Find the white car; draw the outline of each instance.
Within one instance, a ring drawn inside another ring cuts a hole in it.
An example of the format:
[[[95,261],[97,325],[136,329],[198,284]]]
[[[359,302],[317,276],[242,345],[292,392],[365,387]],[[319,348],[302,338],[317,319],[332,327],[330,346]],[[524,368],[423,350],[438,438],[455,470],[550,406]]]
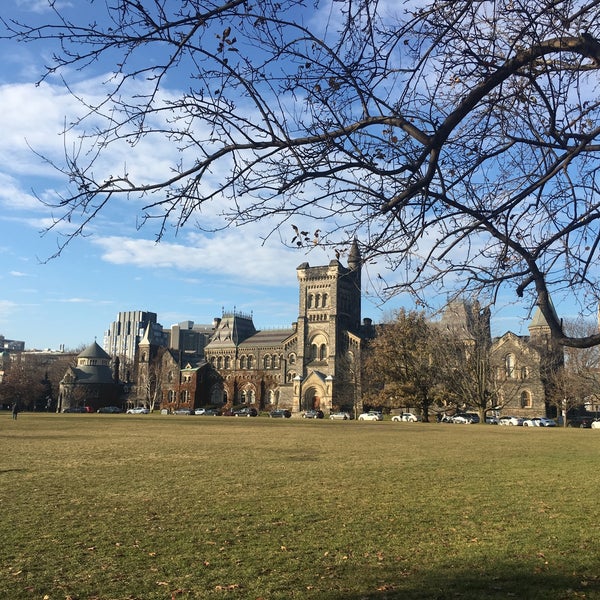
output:
[[[150,410],[147,408],[143,407],[139,407],[131,408],[126,411],[127,414],[149,414]]]
[[[600,429],[600,420],[594,420],[591,424],[591,428],[596,429]]]
[[[361,421],[382,421],[383,419],[382,413],[374,411],[368,411],[370,412],[363,413],[359,415],[358,420]]]
[[[417,422],[418,418],[412,413],[400,413],[402,414],[393,416],[391,420],[394,422]]]
[[[331,413],[329,417],[331,421],[332,420],[349,420],[351,417],[349,413],[347,412],[334,412],[336,413]]]
[[[523,427],[556,427],[556,422],[551,419],[543,417],[534,417],[530,418],[524,419],[522,423]]]
[[[509,416],[504,416],[499,419],[499,425],[510,426],[521,426],[523,423],[523,419],[519,417]]]

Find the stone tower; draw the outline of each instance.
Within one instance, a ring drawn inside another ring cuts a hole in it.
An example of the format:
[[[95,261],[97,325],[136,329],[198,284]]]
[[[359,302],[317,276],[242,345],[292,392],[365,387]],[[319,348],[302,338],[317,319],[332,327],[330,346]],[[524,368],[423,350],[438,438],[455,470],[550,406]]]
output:
[[[301,264],[297,269],[299,288],[299,314],[297,324],[297,356],[302,375],[298,375],[295,385],[294,393],[297,410],[320,408],[326,411],[331,410],[332,406],[353,404],[352,398],[357,396],[355,389],[351,389],[352,380],[358,380],[359,374],[349,375],[360,348],[361,308],[361,257],[356,239],[351,246],[348,258],[348,267],[344,267],[337,259],[330,262],[328,266],[310,267],[308,263]]]

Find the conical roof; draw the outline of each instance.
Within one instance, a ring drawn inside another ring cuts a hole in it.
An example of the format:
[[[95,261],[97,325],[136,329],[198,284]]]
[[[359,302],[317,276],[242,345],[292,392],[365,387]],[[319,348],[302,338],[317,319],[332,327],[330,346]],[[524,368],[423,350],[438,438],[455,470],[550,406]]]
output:
[[[78,358],[88,358],[105,359],[110,359],[110,356],[94,341],[93,343],[81,352],[78,356]]]

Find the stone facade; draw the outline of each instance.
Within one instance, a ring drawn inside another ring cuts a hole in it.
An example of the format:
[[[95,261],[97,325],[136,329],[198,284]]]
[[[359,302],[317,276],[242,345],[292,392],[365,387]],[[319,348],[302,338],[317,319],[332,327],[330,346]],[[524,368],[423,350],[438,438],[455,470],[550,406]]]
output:
[[[57,403],[57,412],[62,412],[73,407],[89,407],[90,411],[94,412],[105,406],[115,405],[121,407],[126,387],[118,380],[118,360],[111,365],[111,358],[95,341],[77,356],[77,365],[69,367],[59,385],[59,395]]]
[[[361,259],[358,246],[354,241],[349,254],[347,268],[335,259],[326,266],[311,267],[307,262],[297,268],[299,288],[299,317],[290,328],[258,331],[250,315],[234,311],[225,313],[214,321],[214,331],[201,356],[192,361],[188,356],[185,364],[173,353],[163,353],[161,361],[161,407],[170,410],[210,405],[229,408],[242,404],[252,404],[260,409],[287,408],[295,414],[314,407],[327,412],[341,408],[355,412],[362,410],[360,380],[361,351],[364,339],[373,334],[370,322],[361,323]],[[139,343],[138,374],[138,389],[148,380],[153,358],[157,351],[149,339]]]
[[[485,350],[502,414],[524,417],[544,416],[555,417],[549,403],[549,374],[563,365],[564,359],[562,351],[551,342],[550,329],[538,307],[529,325],[529,336],[519,336],[509,331],[499,337],[491,338],[490,315],[489,310],[480,308],[477,302],[472,303],[459,300],[448,304],[438,324],[442,330],[457,336],[468,346],[477,344]]]

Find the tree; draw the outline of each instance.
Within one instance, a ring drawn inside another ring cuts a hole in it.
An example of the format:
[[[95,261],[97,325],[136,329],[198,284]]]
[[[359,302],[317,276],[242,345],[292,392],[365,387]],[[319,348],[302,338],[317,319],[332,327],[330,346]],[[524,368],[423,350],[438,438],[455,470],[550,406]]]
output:
[[[159,347],[155,353],[150,357],[147,373],[143,371],[139,371],[139,377],[137,385],[137,392],[138,402],[146,406],[153,412],[157,405],[160,405],[162,398],[162,385],[163,379],[166,375],[166,368],[164,362],[165,355],[168,350],[164,347]]]
[[[382,286],[384,296],[409,289],[424,306],[439,288],[456,288],[457,295],[476,291],[491,304],[502,289],[539,304],[555,338],[560,344],[585,347],[600,343],[600,335],[569,337],[552,309],[549,297],[566,291],[579,300],[581,311],[595,311],[599,298],[598,252],[600,99],[596,93],[600,71],[600,1],[594,0],[431,0],[426,4],[407,2],[402,9],[374,0],[329,3],[286,0],[277,3],[240,0],[166,0],[90,2],[86,22],[74,22],[68,8],[47,0],[55,17],[36,24],[4,20],[5,36],[25,42],[55,43],[54,55],[42,78],[62,76],[67,86],[82,70],[103,77],[104,95],[98,99],[80,97],[87,115],[68,124],[66,134],[80,134],[80,144],[66,143],[65,164],[54,164],[71,183],[70,192],[56,201],[56,229],[66,220],[75,225],[63,243],[84,232],[105,206],[121,197],[143,198],[142,222],[156,220],[159,239],[167,227],[181,227],[214,204],[222,207],[223,222],[236,225],[267,218],[271,233],[288,223],[296,228],[291,244],[319,243],[338,247],[358,237],[365,259],[383,258],[398,280]],[[132,157],[142,140],[158,147],[172,146],[174,159],[163,173],[111,166],[111,158],[127,143]],[[179,93],[168,84],[185,81]]]
[[[505,406],[513,403],[520,393],[520,386],[513,381],[507,386],[507,381],[497,377],[491,360],[489,330],[487,336],[476,328],[476,333],[482,334],[467,342],[455,334],[444,334],[439,342],[441,389],[441,396],[445,406],[459,410],[471,410],[477,412],[481,424],[485,423],[487,413],[500,410]]]
[[[43,369],[37,368],[28,368],[20,361],[14,361],[6,372],[0,385],[0,396],[3,404],[10,404],[17,403],[21,410],[23,409],[34,410],[36,407],[36,402],[42,398],[47,389]]]
[[[436,332],[427,322],[423,313],[401,310],[394,314],[391,320],[378,328],[377,336],[370,342],[365,354],[364,374],[367,382],[365,400],[373,406],[394,408],[405,407],[416,407],[420,409],[424,421],[429,421],[429,410],[435,399],[435,392],[439,381],[440,365],[436,360],[439,337]]]
[[[592,398],[591,404],[593,408],[599,403],[594,399],[598,396],[599,386],[598,369],[600,365],[598,347],[590,348],[565,348],[565,365],[549,374],[550,401],[556,408],[558,414],[563,414],[563,424],[567,426],[567,416],[571,411],[582,407]],[[596,323],[572,320],[565,323],[565,328],[573,335],[592,335],[597,329]]]

